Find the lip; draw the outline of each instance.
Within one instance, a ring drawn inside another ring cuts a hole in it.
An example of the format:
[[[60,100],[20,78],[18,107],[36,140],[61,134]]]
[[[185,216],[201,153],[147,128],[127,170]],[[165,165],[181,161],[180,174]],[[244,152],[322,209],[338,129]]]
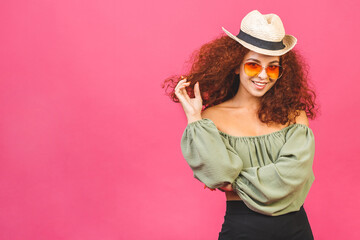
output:
[[[252,79],[252,83],[253,82],[264,84],[267,84],[269,82],[267,82],[253,81]]]
[[[268,82],[264,82],[252,81],[252,82],[255,87],[255,88],[260,90],[265,88]],[[262,86],[260,86],[254,83],[258,83],[265,84]]]

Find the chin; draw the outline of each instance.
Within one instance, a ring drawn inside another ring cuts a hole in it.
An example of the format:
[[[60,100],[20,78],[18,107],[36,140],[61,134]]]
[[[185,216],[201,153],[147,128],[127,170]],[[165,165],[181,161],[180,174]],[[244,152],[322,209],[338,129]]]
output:
[[[252,95],[255,97],[263,97],[264,96],[266,92],[251,92],[251,96]]]
[[[259,90],[253,89],[250,85],[250,89],[248,89],[248,92],[255,97],[261,97],[265,95],[265,93],[270,89],[264,88],[266,89]]]

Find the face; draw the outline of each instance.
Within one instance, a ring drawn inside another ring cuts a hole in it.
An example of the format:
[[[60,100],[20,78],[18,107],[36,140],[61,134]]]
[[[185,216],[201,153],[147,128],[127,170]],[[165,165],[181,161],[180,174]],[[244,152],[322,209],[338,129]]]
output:
[[[267,74],[265,68],[270,65],[280,65],[280,56],[270,56],[261,54],[251,51],[249,51],[245,56],[243,61],[240,66],[235,72],[239,74],[240,80],[239,92],[247,93],[255,97],[261,97],[274,85],[277,80],[271,79]],[[248,76],[245,72],[243,63],[250,63],[257,63],[264,67],[258,75],[253,77]]]

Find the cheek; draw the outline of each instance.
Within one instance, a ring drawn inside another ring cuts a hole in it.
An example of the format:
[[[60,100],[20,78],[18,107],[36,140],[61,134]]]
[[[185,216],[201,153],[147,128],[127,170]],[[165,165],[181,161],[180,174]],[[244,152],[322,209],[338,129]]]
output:
[[[249,75],[244,74],[242,75],[240,75],[240,82],[244,85],[248,85],[252,83],[251,81],[251,77],[247,76]]]

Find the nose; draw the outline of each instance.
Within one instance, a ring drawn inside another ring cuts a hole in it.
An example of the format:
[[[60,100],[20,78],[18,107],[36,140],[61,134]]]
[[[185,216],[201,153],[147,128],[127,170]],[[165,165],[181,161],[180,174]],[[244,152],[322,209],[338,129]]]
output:
[[[266,72],[265,68],[262,68],[261,72],[258,74],[258,77],[262,79],[267,79],[268,77],[267,73]]]

